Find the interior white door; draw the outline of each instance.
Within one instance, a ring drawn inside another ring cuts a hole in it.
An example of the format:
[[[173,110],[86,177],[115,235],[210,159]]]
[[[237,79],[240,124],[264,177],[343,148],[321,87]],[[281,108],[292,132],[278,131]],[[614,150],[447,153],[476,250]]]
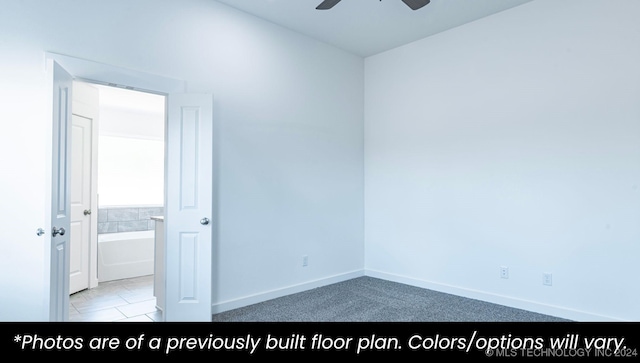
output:
[[[169,94],[168,99],[168,112],[166,134],[166,175],[165,236],[165,310],[163,316],[164,321],[212,321],[212,261],[213,165],[213,130],[212,119],[213,97],[209,94]]]
[[[53,114],[52,167],[51,233],[50,254],[50,309],[49,320],[54,321],[68,321],[69,305],[69,266],[70,251],[69,247],[70,225],[70,163],[72,88],[73,80],[71,75],[57,63],[53,63]]]
[[[97,197],[95,181],[96,165],[96,152],[97,127],[99,108],[98,102],[99,92],[97,88],[82,82],[73,82],[72,116],[71,197],[70,244],[70,280],[69,284],[70,294],[92,287],[97,284],[97,271],[92,273],[91,268],[96,265],[97,253],[97,205]]]

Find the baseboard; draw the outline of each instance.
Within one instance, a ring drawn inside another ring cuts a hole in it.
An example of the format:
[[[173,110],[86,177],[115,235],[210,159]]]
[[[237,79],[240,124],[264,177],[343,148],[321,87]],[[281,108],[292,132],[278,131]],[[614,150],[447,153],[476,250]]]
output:
[[[489,293],[481,291],[427,281],[373,270],[365,270],[365,276],[368,276],[428,289],[440,292],[502,305],[566,319],[578,322],[618,322],[623,321],[620,319],[571,309],[542,303]]]
[[[289,286],[279,289],[272,290],[249,296],[223,302],[212,305],[212,313],[214,314],[250,305],[285,296],[332,284],[364,276],[364,270],[357,270],[349,272],[311,281]]]
[[[357,270],[285,287],[218,303],[212,305],[212,312],[215,314],[285,296],[336,283],[363,276],[368,276],[385,280],[409,285],[487,302],[525,310],[579,322],[619,322],[624,320],[616,318],[567,308],[490,293],[482,291],[443,284],[413,278],[374,270]]]

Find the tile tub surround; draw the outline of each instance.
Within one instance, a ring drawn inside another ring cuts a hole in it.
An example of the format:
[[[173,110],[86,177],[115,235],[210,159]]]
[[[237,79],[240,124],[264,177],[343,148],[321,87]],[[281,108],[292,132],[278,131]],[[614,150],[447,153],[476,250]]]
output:
[[[163,206],[127,206],[125,207],[100,207],[98,210],[98,234],[152,230],[155,228],[155,221],[150,218],[153,216],[163,215],[164,210]]]

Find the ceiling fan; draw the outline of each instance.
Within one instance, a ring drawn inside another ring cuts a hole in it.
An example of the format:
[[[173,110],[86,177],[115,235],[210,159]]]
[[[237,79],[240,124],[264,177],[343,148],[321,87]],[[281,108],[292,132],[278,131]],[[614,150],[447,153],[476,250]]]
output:
[[[417,10],[430,3],[430,0],[401,0],[413,10]],[[316,9],[321,10],[325,10],[330,9],[342,0],[325,0],[316,7]]]

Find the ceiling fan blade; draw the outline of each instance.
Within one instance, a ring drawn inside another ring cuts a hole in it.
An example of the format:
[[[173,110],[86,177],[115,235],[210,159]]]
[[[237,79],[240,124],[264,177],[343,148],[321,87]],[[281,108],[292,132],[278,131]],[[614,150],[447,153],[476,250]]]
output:
[[[417,10],[430,3],[430,0],[402,0],[403,2],[413,10]]]
[[[325,10],[330,9],[342,0],[325,0],[317,6],[316,9],[321,10]]]

